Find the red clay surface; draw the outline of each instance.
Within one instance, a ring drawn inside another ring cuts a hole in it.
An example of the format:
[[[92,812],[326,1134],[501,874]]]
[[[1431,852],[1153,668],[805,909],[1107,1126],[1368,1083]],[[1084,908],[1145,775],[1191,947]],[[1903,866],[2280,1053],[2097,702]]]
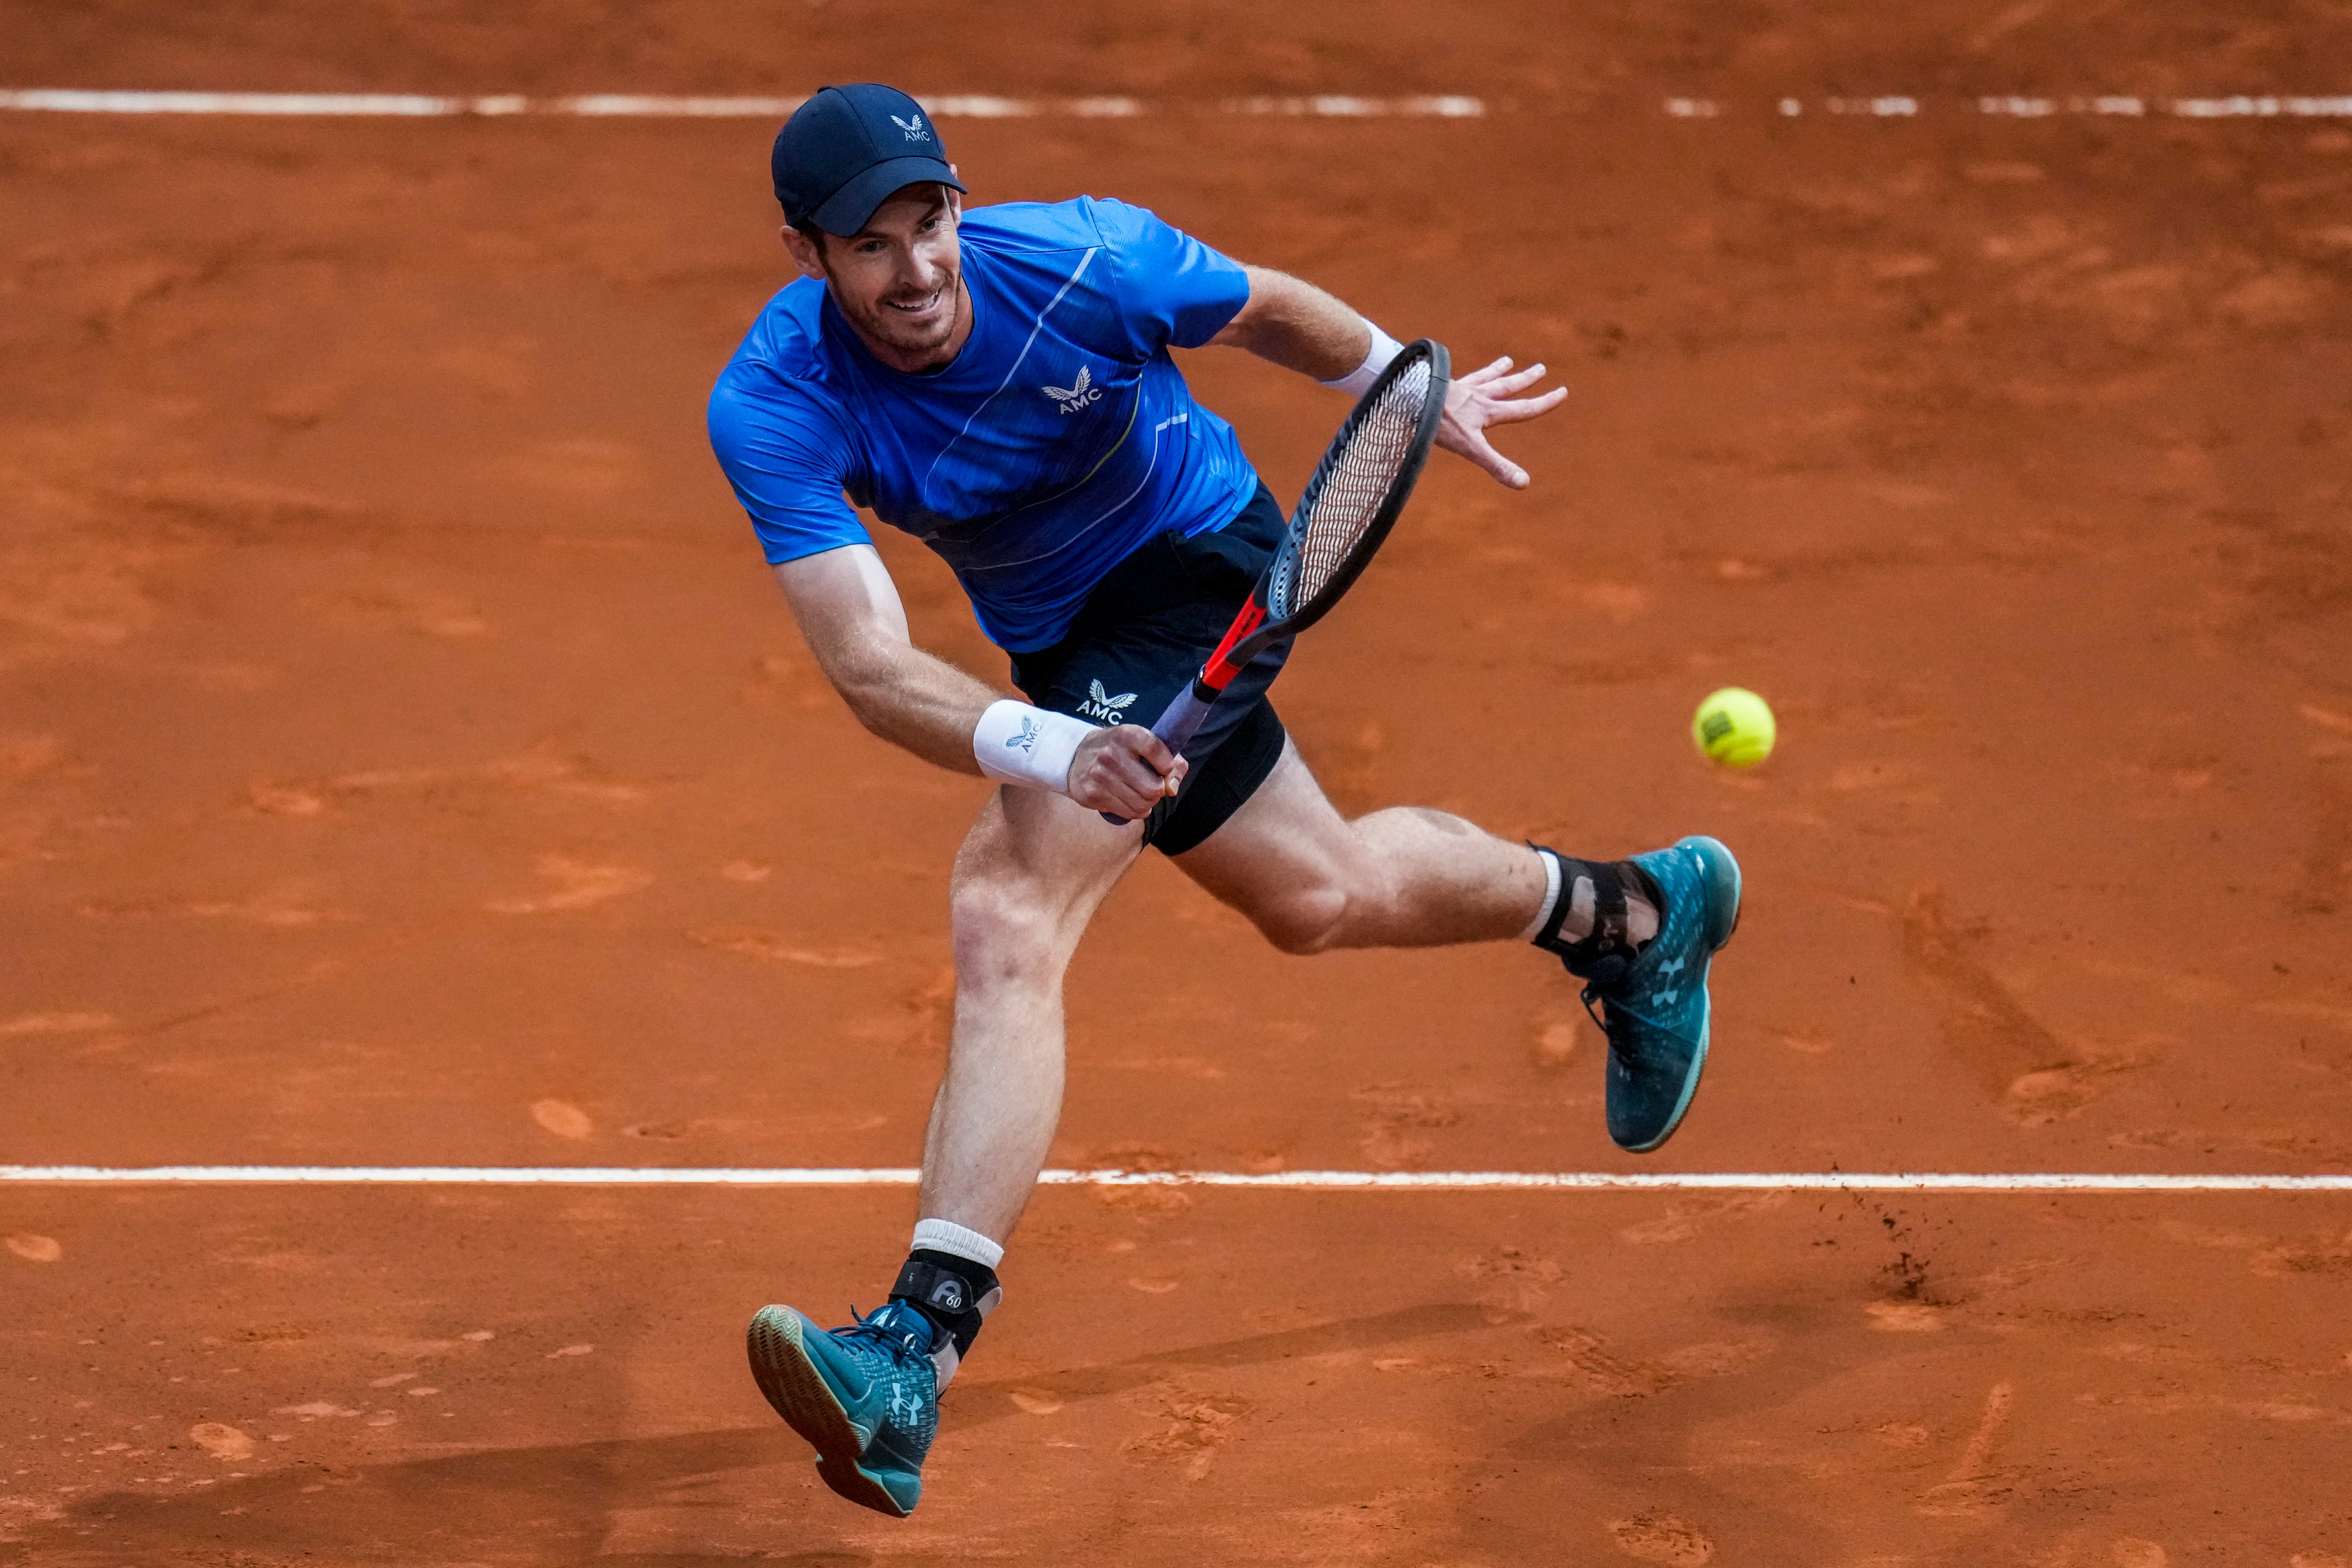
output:
[[[2313,123],[1773,118],[1781,93],[2335,91],[2352,73],[2341,17],[2264,7],[1249,7],[974,13],[835,2],[803,8],[553,5],[482,23],[437,10],[0,6],[10,86],[782,92],[865,75],[942,92],[1475,92],[1523,106],[1477,121],[950,121],[976,200],[1115,193],[1456,351],[1548,359],[1574,390],[1566,411],[1507,438],[1538,486],[1515,499],[1446,464],[1348,607],[1285,676],[1284,712],[1344,805],[1420,801],[1594,853],[1715,832],[1748,868],[1747,922],[1718,970],[1718,1053],[1686,1129],[1643,1169],[2352,1170],[2352,548],[2345,474],[2352,132]],[[946,866],[981,792],[866,738],[814,674],[702,442],[705,388],[782,270],[758,123],[294,122],[11,116],[0,131],[0,1159],[23,1163],[906,1164],[943,1049]],[[1018,1563],[2301,1564],[2352,1559],[2352,1212],[2341,1197],[1857,1198],[1047,1193],[1014,1242],[1008,1301],[953,1392],[921,1512],[893,1524],[824,1493],[740,1369],[740,1323],[762,1301],[873,1306],[911,1215],[907,1193],[119,1191],[0,1187],[0,1542],[32,1564]],[[1285,960],[1164,865],[1149,860],[1105,911],[1072,976],[1072,1089],[1055,1162],[1234,1168],[1623,1169],[1600,1130],[1599,1047],[1563,976],[1517,950]],[[1338,417],[1332,398],[1240,356],[1201,354],[1186,369],[1288,492]],[[1700,693],[1736,681],[1774,700],[1783,750],[1753,776],[1708,771],[1684,729]],[[1001,679],[942,568],[885,541],[924,642]],[[1667,92],[1749,106],[1708,122],[1659,115]]]

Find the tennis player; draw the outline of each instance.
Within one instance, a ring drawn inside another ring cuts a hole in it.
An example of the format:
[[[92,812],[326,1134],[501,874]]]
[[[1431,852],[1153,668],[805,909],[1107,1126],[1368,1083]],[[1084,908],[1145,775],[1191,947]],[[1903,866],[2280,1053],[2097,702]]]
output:
[[[914,99],[885,86],[825,88],[795,112],[775,140],[771,172],[797,279],[772,299],[719,380],[709,410],[712,442],[819,666],[869,731],[945,769],[999,781],[959,851],[950,899],[957,984],[950,1058],[928,1131],[913,1247],[880,1310],[829,1332],[787,1306],[760,1310],[749,1331],[752,1371],[772,1405],[816,1449],[822,1479],[853,1502],[901,1517],[916,1506],[942,1389],[1002,1296],[996,1270],[1048,1151],[1064,1092],[1063,973],[1094,910],[1148,844],[1291,953],[1519,940],[1556,955],[1577,976],[1608,1037],[1607,1127],[1623,1148],[1654,1149],[1682,1118],[1700,1075],[1708,1033],[1707,967],[1738,911],[1737,863],[1709,837],[1612,862],[1508,842],[1438,810],[1403,806],[1345,820],[1327,800],[1265,696],[1288,651],[1278,643],[1234,682],[1180,758],[1146,728],[1214,647],[1284,533],[1286,520],[1225,421],[1193,400],[1169,349],[1231,345],[1351,395],[1369,385],[1400,345],[1335,297],[1278,271],[1237,263],[1138,207],[1098,198],[966,209],[936,128]],[[1010,655],[1013,700],[912,645],[901,602],[851,502],[926,542],[954,570],[986,635]],[[1544,415],[1566,395],[1503,357],[1453,382],[1437,442],[1516,489],[1528,476],[1488,443],[1488,428]]]

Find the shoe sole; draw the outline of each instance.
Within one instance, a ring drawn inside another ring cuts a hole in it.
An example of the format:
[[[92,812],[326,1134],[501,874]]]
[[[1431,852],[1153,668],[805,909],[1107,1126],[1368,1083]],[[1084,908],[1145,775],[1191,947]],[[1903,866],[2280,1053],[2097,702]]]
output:
[[[804,1341],[811,1325],[801,1314],[788,1308],[767,1307],[754,1315],[746,1335],[750,1367],[761,1394],[779,1415],[817,1451],[819,1477],[837,1494],[856,1504],[893,1517],[907,1518],[912,1508],[902,1506],[887,1489],[858,1462],[866,1440],[850,1419],[844,1405],[808,1353]]]
[[[1695,1096],[1705,1064],[1711,1037],[1711,993],[1707,974],[1714,954],[1720,952],[1736,931],[1741,910],[1741,874],[1737,861],[1726,846],[1706,836],[1689,836],[1676,843],[1675,849],[1691,848],[1707,861],[1710,869],[1706,881],[1714,905],[1708,911],[1708,927],[1711,931],[1720,925],[1721,934],[1714,938],[1702,962],[1701,988],[1702,1010],[1696,1047],[1676,1104],[1663,1128],[1654,1138],[1643,1143],[1620,1146],[1636,1154],[1654,1151],[1673,1136]],[[1728,896],[1728,919],[1724,909],[1726,890]]]

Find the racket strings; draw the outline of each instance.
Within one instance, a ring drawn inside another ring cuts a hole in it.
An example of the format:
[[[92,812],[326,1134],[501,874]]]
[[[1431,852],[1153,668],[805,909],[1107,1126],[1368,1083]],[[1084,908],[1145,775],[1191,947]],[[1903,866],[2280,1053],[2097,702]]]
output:
[[[1313,603],[1339,573],[1379,515],[1398,476],[1413,455],[1422,416],[1431,393],[1432,367],[1425,359],[1409,367],[1366,409],[1349,439],[1329,461],[1307,506],[1297,562],[1281,609],[1290,615]]]

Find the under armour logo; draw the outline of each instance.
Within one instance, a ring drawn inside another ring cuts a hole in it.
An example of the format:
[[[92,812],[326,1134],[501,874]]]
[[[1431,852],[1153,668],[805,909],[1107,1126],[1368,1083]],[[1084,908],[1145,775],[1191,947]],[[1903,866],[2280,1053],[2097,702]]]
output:
[[[911,120],[902,119],[893,113],[890,118],[905,133],[907,139],[912,141],[929,140],[929,133],[925,127],[922,115],[918,111]]]
[[[1021,720],[1021,731],[1003,742],[1007,749],[1019,749],[1033,756],[1034,744],[1041,733],[1040,727],[1034,720],[1024,716]]]
[[[1100,720],[1107,724],[1117,725],[1123,722],[1123,710],[1136,700],[1137,693],[1108,694],[1099,679],[1089,679],[1090,697],[1078,705],[1078,716]]]
[[[1092,384],[1090,368],[1082,365],[1072,386],[1066,388],[1047,384],[1039,388],[1043,394],[1057,403],[1063,415],[1075,413],[1098,400],[1102,395],[1101,389]]]
[[[903,1426],[910,1426],[916,1424],[921,1414],[920,1402],[912,1392],[902,1384],[892,1387],[887,1408],[890,1420]]]

